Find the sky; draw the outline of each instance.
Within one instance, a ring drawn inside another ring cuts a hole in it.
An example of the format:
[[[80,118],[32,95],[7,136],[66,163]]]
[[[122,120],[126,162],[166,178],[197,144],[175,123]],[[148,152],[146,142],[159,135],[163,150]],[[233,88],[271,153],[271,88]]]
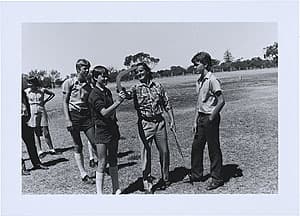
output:
[[[135,54],[139,52],[145,52],[160,60],[153,70],[169,69],[172,66],[177,66],[188,67],[191,63],[191,59],[198,51],[205,51],[211,54],[212,58],[223,60],[224,52],[228,49],[234,58],[250,59],[257,56],[263,58],[263,48],[278,41],[277,28],[277,23],[249,22],[237,22],[231,23],[227,22],[193,23],[136,23],[22,23],[22,73],[27,73],[33,69],[58,70],[61,74],[62,78],[71,73],[75,73],[75,63],[77,59],[82,58],[88,59],[92,66],[101,65],[118,69],[126,68],[123,64],[126,56]]]

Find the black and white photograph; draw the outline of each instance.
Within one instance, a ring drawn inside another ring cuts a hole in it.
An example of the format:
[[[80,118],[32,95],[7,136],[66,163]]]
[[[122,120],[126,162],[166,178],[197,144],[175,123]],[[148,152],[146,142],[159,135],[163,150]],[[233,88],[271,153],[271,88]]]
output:
[[[32,115],[22,122],[22,137],[25,144],[22,150],[22,193],[27,194],[183,194],[223,193],[246,194],[266,193],[273,194],[278,192],[278,114],[278,27],[276,23],[221,23],[26,23],[22,25],[22,85],[30,108],[22,116]],[[34,153],[30,153],[30,146],[35,144]],[[29,139],[29,133],[34,135]]]
[[[298,215],[299,181],[298,113],[299,97],[297,21],[292,18],[298,18],[297,2],[268,1],[259,5],[251,1],[221,2],[107,2],[29,2],[1,3],[2,21],[1,106],[1,138],[2,190],[6,195],[4,215],[35,215],[39,214],[74,215],[159,215],[172,214],[193,215],[197,214],[230,215],[234,214],[249,215]],[[13,208],[14,202],[21,207]],[[288,11],[291,16],[283,18]]]

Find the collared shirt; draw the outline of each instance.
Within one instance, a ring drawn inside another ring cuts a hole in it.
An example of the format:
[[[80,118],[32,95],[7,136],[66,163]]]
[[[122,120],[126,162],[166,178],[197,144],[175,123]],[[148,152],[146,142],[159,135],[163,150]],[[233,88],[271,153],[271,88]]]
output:
[[[70,111],[75,110],[77,111],[86,110],[88,109],[88,101],[87,103],[89,93],[92,90],[91,85],[85,82],[83,83],[79,82],[78,78],[76,77],[73,78],[70,78],[64,81],[63,85],[62,86],[63,94],[66,94],[70,92],[69,109]]]
[[[196,85],[196,91],[198,95],[197,107],[199,112],[207,114],[211,114],[217,104],[218,99],[216,93],[220,91],[222,91],[220,84],[220,83],[214,75],[210,72],[208,72],[202,80],[197,80]]]
[[[131,91],[132,91],[135,102],[135,108],[143,115],[147,117],[153,117],[159,115],[163,113],[163,111],[167,111],[171,109],[171,106],[166,92],[163,87],[160,83],[151,81],[148,85],[144,83],[140,83],[133,86],[132,85]]]
[[[107,108],[113,104],[113,100],[111,91],[107,88],[104,87],[103,89],[97,88],[99,87],[94,87],[91,92],[88,98],[88,102],[91,109],[93,121],[94,121],[96,125],[107,126],[116,123],[117,119],[116,120],[116,115],[115,113],[109,116],[110,117],[104,117],[101,113],[102,108]]]

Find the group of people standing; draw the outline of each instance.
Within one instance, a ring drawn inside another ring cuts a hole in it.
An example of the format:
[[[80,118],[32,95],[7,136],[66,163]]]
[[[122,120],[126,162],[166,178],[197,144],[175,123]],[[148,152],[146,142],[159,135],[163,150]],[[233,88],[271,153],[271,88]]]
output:
[[[167,112],[169,127],[176,132],[176,126],[172,107],[165,89],[160,83],[152,80],[152,72],[146,63],[138,63],[128,70],[135,71],[136,78],[141,82],[134,85],[128,90],[124,89],[119,92],[117,98],[113,100],[112,93],[107,87],[110,72],[103,66],[96,66],[90,70],[90,62],[84,59],[79,59],[76,63],[77,76],[63,81],[63,106],[67,129],[70,133],[74,143],[74,156],[82,181],[89,184],[96,184],[97,194],[103,194],[105,171],[108,162],[109,172],[112,182],[112,194],[118,194],[122,192],[119,186],[117,159],[118,145],[120,133],[117,121],[116,111],[124,100],[133,100],[134,106],[137,112],[138,120],[137,126],[141,145],[142,175],[145,193],[153,193],[151,173],[151,146],[154,141],[159,152],[161,171],[161,189],[165,189],[170,186],[169,170],[170,160],[167,133],[167,124],[162,112]],[[206,189],[211,190],[223,185],[221,170],[222,166],[222,156],[219,139],[220,112],[225,103],[219,81],[211,72],[211,56],[205,52],[199,52],[191,60],[200,76],[196,83],[196,87],[198,96],[197,101],[195,119],[193,124],[194,140],[192,145],[190,182],[203,181],[203,151],[207,141],[211,165],[211,181]],[[93,153],[97,155],[96,181],[89,175],[84,167],[84,160],[82,152],[83,145],[80,135],[81,130],[85,133],[92,147]]]

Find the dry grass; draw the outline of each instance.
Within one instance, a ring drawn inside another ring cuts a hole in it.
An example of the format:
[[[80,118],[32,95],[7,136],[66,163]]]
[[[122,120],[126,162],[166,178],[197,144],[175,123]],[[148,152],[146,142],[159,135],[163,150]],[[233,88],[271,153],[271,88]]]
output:
[[[227,194],[266,193],[278,193],[278,99],[277,70],[271,70],[245,71],[215,74],[221,80],[226,101],[226,105],[221,114],[221,124],[220,128],[221,146],[223,153],[225,185],[211,192],[204,191],[206,183],[197,183],[191,185],[182,181],[186,171],[175,146],[175,141],[170,132],[168,133],[171,156],[171,163],[170,167],[172,184],[166,191],[158,191],[154,193],[179,194],[218,193]],[[64,125],[64,119],[61,102],[62,98],[61,90],[57,88],[55,97],[47,106],[50,118],[50,130],[55,147],[63,154],[55,156],[48,155],[42,160],[51,167],[48,171],[36,170],[32,171],[30,176],[23,176],[22,189],[24,194],[96,194],[95,186],[85,185],[81,183],[79,172],[76,167],[72,150],[72,140]],[[119,168],[120,184],[126,193],[143,193],[141,189],[140,150],[136,127],[136,114],[131,102],[124,102],[119,110],[118,115],[122,138],[119,144]],[[174,108],[178,134],[184,154],[189,164],[192,141],[191,125],[194,115],[194,108],[196,96],[194,88],[195,75],[159,79],[167,89]],[[160,167],[156,148],[154,146],[153,151],[152,175],[159,181],[160,175]],[[206,148],[204,161],[205,173],[209,173],[209,160]],[[105,181],[105,193],[111,193],[111,179],[107,177]],[[88,167],[88,157],[87,146],[84,150],[86,166],[90,172],[94,171]],[[26,150],[23,145],[23,157],[28,158]],[[27,160],[26,164],[29,169],[32,164]],[[110,85],[114,93],[114,85]],[[129,86],[132,82],[124,84]],[[82,140],[86,143],[85,136]]]

